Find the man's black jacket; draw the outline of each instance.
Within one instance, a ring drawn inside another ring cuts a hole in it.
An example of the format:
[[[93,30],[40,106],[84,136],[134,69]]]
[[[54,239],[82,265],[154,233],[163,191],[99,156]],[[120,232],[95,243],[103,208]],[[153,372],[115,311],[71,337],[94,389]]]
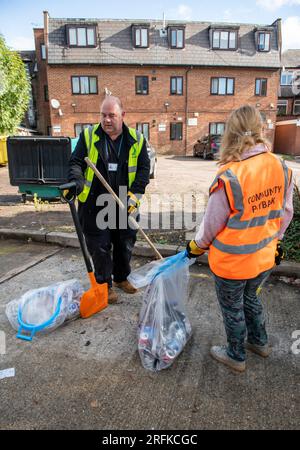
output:
[[[84,233],[89,234],[98,234],[99,230],[96,225],[96,216],[102,207],[96,206],[96,201],[99,195],[104,193],[107,194],[107,190],[96,176],[94,176],[90,191],[87,199],[85,203],[79,202],[79,206],[78,211],[80,220]],[[84,173],[87,166],[84,160],[88,153],[85,142],[84,134],[82,131],[75,149],[70,158],[68,180],[76,182],[78,195],[83,189],[84,185]],[[146,186],[149,182],[150,162],[146,146],[145,139],[138,159],[136,177],[130,189],[133,194],[144,194]],[[117,175],[117,186],[126,186],[129,191],[128,182],[128,164],[129,150],[136,141],[130,134],[127,126],[123,123],[123,144],[119,159]],[[104,158],[105,152],[105,133],[100,125],[96,131],[96,133],[101,139],[95,144],[98,151],[98,160],[96,166],[99,171],[110,184],[107,160]],[[117,196],[120,193],[116,192]]]

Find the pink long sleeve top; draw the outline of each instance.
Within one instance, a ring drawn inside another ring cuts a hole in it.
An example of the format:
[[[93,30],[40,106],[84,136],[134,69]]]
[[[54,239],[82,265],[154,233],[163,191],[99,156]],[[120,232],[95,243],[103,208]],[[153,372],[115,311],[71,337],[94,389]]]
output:
[[[225,226],[230,216],[230,208],[224,188],[224,184],[220,183],[219,188],[210,195],[204,216],[197,233],[196,234],[195,240],[198,246],[203,249],[208,249],[212,242]],[[286,203],[278,238],[281,240],[292,219],[293,215],[293,184],[292,180],[289,186],[288,185]],[[246,159],[260,153],[268,151],[262,143],[241,154],[241,159]]]

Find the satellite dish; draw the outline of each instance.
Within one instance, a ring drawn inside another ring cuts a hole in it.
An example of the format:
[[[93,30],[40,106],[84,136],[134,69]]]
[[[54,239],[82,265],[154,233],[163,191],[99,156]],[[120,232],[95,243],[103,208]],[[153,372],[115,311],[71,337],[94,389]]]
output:
[[[51,99],[51,105],[54,109],[58,109],[60,106],[60,102],[56,99]]]

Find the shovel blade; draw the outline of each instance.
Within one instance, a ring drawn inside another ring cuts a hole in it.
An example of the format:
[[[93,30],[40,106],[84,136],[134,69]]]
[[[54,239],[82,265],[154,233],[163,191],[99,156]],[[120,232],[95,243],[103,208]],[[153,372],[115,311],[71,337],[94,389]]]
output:
[[[85,292],[81,298],[80,305],[80,314],[82,318],[87,318],[99,312],[108,306],[108,287],[107,283],[100,284],[96,283],[98,284],[92,286],[89,290]]]

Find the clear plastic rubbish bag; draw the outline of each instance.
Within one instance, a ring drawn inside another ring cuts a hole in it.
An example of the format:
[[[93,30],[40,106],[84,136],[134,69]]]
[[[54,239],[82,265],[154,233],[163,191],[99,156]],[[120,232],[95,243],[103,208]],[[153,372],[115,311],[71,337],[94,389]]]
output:
[[[190,322],[186,314],[185,305],[188,294],[189,267],[194,261],[187,258],[185,251],[178,254],[169,258],[149,264],[131,274],[130,279],[131,284],[135,279],[135,285],[144,286],[146,282],[149,283],[143,298],[143,304],[140,313],[138,329],[138,349],[142,364],[144,368],[153,371],[158,371],[169,367],[181,352],[186,344],[192,333]]]
[[[8,319],[13,328],[18,331],[17,337],[30,341],[37,331],[42,332],[48,332],[52,331],[58,327],[64,322],[77,318],[80,314],[79,308],[80,304],[80,300],[84,290],[80,282],[76,279],[72,279],[67,281],[56,283],[49,286],[31,290],[22,295],[21,298],[13,300],[7,304],[5,312]]]

